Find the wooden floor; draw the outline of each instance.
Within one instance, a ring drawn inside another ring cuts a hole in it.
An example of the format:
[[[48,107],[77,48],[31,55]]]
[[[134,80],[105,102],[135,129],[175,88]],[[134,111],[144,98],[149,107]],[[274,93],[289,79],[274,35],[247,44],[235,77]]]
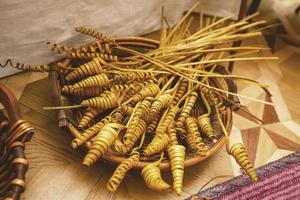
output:
[[[27,143],[26,152],[30,164],[27,176],[27,186],[22,198],[28,200],[57,200],[64,199],[68,200],[95,199],[134,199],[138,200],[169,199],[180,199],[185,198],[197,192],[203,185],[216,176],[225,175],[234,176],[240,174],[240,169],[227,154],[224,148],[207,160],[185,170],[184,183],[184,193],[182,197],[178,197],[174,192],[161,194],[148,190],[140,176],[140,171],[133,171],[127,175],[117,192],[111,193],[106,188],[106,182],[112,173],[114,168],[109,163],[99,162],[90,168],[81,167],[82,154],[69,146],[70,140],[65,134],[57,128],[56,115],[54,111],[46,111],[41,108],[52,105],[49,91],[50,83],[43,73],[36,75],[28,74],[20,74],[0,80],[18,95],[23,117],[31,123],[36,128],[36,132],[31,142]],[[243,141],[248,149],[251,161],[258,167],[300,149],[300,66],[300,51],[280,42],[279,47],[275,54],[280,57],[278,61],[253,61],[237,63],[234,72],[236,74],[247,76],[258,80],[269,85],[269,88],[273,95],[271,99],[275,106],[273,107],[247,101],[242,99],[242,103],[248,106],[250,111],[266,122],[264,125],[258,124],[242,113],[234,113],[234,125],[231,135],[232,142]],[[239,93],[261,99],[267,99],[266,95],[256,87],[239,81]],[[258,44],[264,44],[264,39],[256,39],[248,42]],[[208,186],[221,182],[230,177],[213,180]],[[167,181],[171,182],[170,172],[164,172],[163,176]],[[23,91],[22,85],[30,82]],[[259,53],[267,56],[271,52]],[[157,37],[157,34],[152,34],[151,37]],[[30,81],[43,78],[37,81]]]

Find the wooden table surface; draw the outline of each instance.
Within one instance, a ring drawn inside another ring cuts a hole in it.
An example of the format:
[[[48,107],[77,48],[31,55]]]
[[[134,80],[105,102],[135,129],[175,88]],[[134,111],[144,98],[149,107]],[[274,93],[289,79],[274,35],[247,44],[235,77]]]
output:
[[[50,83],[44,74],[23,73],[0,80],[17,94],[24,119],[28,120],[36,129],[34,136],[26,147],[26,154],[30,163],[27,175],[27,186],[22,198],[28,200],[57,200],[64,199],[68,200],[97,199],[134,199],[138,200],[167,199],[180,199],[185,198],[197,192],[203,185],[216,176],[225,175],[234,176],[240,174],[240,170],[236,163],[227,154],[224,148],[205,161],[185,170],[184,183],[184,192],[182,197],[178,197],[173,191],[169,193],[158,193],[147,189],[140,175],[140,171],[130,171],[116,193],[111,193],[106,188],[106,183],[114,169],[111,164],[101,161],[89,168],[85,168],[80,164],[83,157],[81,152],[73,150],[70,146],[70,138],[57,128],[56,112],[43,110],[43,106],[51,106],[50,89]],[[265,121],[263,125],[257,123],[242,113],[234,113],[234,124],[231,136],[232,142],[243,141],[248,149],[251,161],[258,167],[300,149],[300,100],[300,68],[298,64],[300,60],[300,50],[280,42],[280,49],[274,54],[280,57],[278,61],[250,61],[237,63],[233,73],[256,79],[269,85],[269,88],[273,95],[270,100],[274,103],[274,107],[251,102],[242,99],[242,103],[248,106],[250,111]],[[239,93],[261,99],[267,99],[266,95],[257,87],[238,81]],[[266,44],[261,37],[247,42],[258,44]],[[171,175],[169,171],[162,174],[167,182],[171,183]],[[213,180],[208,186],[225,181],[228,177]],[[24,90],[22,86],[24,83],[41,78],[42,79],[27,84]],[[152,38],[158,38],[158,33],[147,35]],[[270,52],[264,52],[259,55],[270,55]]]

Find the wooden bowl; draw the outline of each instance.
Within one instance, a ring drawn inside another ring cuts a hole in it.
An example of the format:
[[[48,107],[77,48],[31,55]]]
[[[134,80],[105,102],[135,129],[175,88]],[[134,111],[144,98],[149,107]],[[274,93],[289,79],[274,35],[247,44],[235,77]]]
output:
[[[205,156],[198,156],[187,154],[186,159],[184,165],[186,167],[194,165],[208,158],[219,150],[225,143],[225,138],[222,132],[220,127],[217,122],[216,114],[214,112],[212,119],[213,128],[216,132],[217,138],[216,144],[209,140],[205,141],[209,148]],[[50,71],[49,76],[52,82],[52,88],[51,90],[52,98],[54,102],[54,106],[61,106],[68,101],[65,96],[61,96],[61,89],[65,84],[64,76],[61,69],[65,67],[71,61],[67,59],[62,62],[63,63],[59,68],[55,65],[52,66]],[[149,50],[157,48],[159,46],[159,42],[151,39],[139,37],[116,37],[115,40],[119,45],[123,45],[127,47],[136,49]],[[76,120],[74,120],[74,113],[67,110],[60,109],[62,110],[58,110],[58,124],[60,128],[66,132],[73,138],[79,136],[80,132],[76,128]],[[212,79],[213,86],[226,89],[231,92],[236,93],[236,86],[233,81],[229,79],[225,79],[225,85],[220,84],[217,79]],[[222,119],[228,132],[230,133],[232,125],[232,109],[229,105],[229,103],[225,101],[226,105],[228,105],[226,113],[222,115]],[[117,155],[113,155],[112,153],[108,153],[102,157],[102,159],[117,164],[121,163],[125,158]],[[165,160],[158,166],[162,170],[169,169],[170,165],[169,160]],[[140,161],[136,163],[135,168],[140,169],[150,163],[146,160],[144,161]],[[225,68],[221,66],[217,66],[215,70],[222,74],[230,74]],[[234,102],[238,102],[238,99],[234,96],[229,96],[229,99]],[[119,56],[123,52],[112,52]],[[89,145],[88,141],[83,147],[87,148]],[[214,111],[213,107],[211,111]]]
[[[32,126],[21,118],[20,110],[15,97],[9,89],[4,86],[5,85],[0,84],[0,101],[3,106],[8,114],[8,118],[0,111],[0,199],[11,200],[19,199],[21,194],[25,188],[25,175],[28,167],[28,163],[25,156],[24,150],[25,146],[25,142],[29,141],[31,138],[34,130]]]

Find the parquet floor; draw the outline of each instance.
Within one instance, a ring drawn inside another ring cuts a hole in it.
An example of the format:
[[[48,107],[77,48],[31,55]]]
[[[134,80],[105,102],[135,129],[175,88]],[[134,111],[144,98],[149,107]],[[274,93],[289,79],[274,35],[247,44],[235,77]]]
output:
[[[51,100],[49,90],[50,84],[45,74],[22,73],[0,80],[12,89],[19,99],[23,117],[36,127],[36,132],[31,142],[27,144],[26,151],[30,165],[27,177],[27,185],[26,190],[22,198],[30,200],[42,199],[44,200],[75,199],[134,199],[138,200],[167,199],[182,199],[173,192],[160,194],[147,189],[137,170],[129,173],[117,192],[113,194],[106,189],[106,182],[114,170],[109,163],[100,162],[88,169],[81,166],[80,162],[83,155],[77,151],[73,151],[69,145],[70,139],[61,131],[57,127],[55,111],[46,111],[41,108],[45,106],[51,106]],[[272,93],[271,101],[274,103],[274,107],[251,102],[241,99],[242,103],[254,114],[266,122],[262,125],[241,112],[234,113],[234,125],[231,135],[232,142],[243,141],[248,149],[251,161],[258,167],[300,149],[300,55],[300,50],[279,42],[279,49],[273,54],[280,57],[278,61],[251,61],[236,63],[234,73],[253,78],[269,85],[269,89]],[[212,178],[221,175],[239,175],[241,172],[234,160],[228,156],[224,147],[220,151],[207,160],[195,166],[186,169],[185,173],[183,197],[187,197],[197,192],[202,185]],[[243,82],[238,82],[239,93],[260,99],[269,100],[265,93],[257,87]],[[262,37],[248,42],[256,44],[266,44]],[[171,181],[170,172],[165,172],[164,177],[167,181]],[[221,178],[213,181],[208,185],[212,185],[225,180]],[[158,34],[149,34],[154,39]],[[269,51],[259,54],[270,55]]]

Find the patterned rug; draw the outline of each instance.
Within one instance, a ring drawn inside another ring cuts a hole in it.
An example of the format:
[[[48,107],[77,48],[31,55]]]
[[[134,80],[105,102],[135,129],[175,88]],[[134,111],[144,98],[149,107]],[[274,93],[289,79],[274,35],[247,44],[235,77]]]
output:
[[[237,199],[266,200],[296,199],[300,199],[300,151],[298,151],[285,157],[256,169],[257,174],[259,178],[258,182],[252,183],[249,179],[245,174],[242,175],[220,184],[214,186],[190,197],[186,200],[211,199],[220,199],[233,200]]]

